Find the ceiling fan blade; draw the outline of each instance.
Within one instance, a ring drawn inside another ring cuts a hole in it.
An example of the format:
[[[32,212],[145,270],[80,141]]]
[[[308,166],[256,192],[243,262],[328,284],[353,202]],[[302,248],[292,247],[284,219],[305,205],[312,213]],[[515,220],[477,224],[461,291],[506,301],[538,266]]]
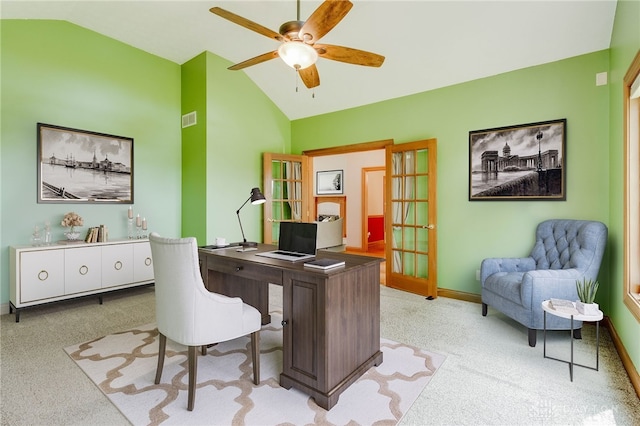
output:
[[[277,51],[271,51],[273,52],[268,52],[250,59],[244,61],[236,64],[228,68],[230,70],[238,70],[270,60],[278,57],[279,56]]]
[[[314,63],[312,65],[306,68],[298,70],[299,75],[306,87],[310,89],[319,86],[320,84],[319,76],[317,68]]]
[[[299,33],[300,39],[308,43],[312,44],[316,42],[325,35],[339,23],[349,11],[353,5],[349,0],[325,0],[311,15],[303,25]]]
[[[248,29],[270,38],[274,39],[278,41],[283,41],[284,39],[282,35],[263,26],[219,7],[214,7],[210,9],[210,12]]]
[[[379,67],[383,64],[385,57],[377,54],[357,49],[347,47],[332,45],[327,45],[323,44],[314,46],[320,57],[327,59],[358,65],[374,67]]]

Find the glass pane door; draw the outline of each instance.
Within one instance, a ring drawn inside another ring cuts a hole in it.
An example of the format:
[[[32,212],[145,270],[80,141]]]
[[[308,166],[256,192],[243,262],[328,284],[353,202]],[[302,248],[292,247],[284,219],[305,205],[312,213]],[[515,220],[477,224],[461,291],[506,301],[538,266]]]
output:
[[[435,206],[436,156],[436,139],[389,146],[386,153],[387,181],[387,232],[388,242],[386,252],[386,285],[426,296],[437,297],[436,262],[436,210]]]
[[[304,156],[269,153],[265,153],[263,158],[264,166],[264,194],[267,199],[264,212],[264,242],[268,244],[277,244],[279,232],[280,223],[284,221],[291,222],[308,221],[308,191],[304,191],[308,180],[308,158]]]

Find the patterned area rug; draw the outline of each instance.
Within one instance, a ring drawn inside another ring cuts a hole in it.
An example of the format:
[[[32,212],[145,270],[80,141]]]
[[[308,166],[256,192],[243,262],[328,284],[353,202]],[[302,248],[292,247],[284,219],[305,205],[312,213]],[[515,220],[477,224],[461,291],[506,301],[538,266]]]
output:
[[[338,403],[329,411],[319,408],[311,397],[295,389],[288,390],[279,386],[278,378],[282,367],[282,347],[281,314],[272,312],[272,323],[261,330],[261,384],[253,386],[251,361],[249,353],[250,341],[247,337],[209,347],[207,356],[198,356],[197,388],[194,411],[186,411],[188,377],[186,348],[167,340],[166,358],[161,383],[155,386],[154,381],[158,347],[155,323],[66,348],[66,352],[133,425],[179,424],[254,425],[302,424],[343,425],[394,425],[401,419],[425,387],[444,360],[444,356],[381,338],[383,364],[372,368],[340,395]]]

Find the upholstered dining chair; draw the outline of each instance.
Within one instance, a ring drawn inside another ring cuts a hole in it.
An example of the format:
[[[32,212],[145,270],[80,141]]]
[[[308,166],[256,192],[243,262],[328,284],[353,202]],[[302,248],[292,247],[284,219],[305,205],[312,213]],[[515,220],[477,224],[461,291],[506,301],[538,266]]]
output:
[[[608,229],[602,222],[581,220],[547,220],[537,226],[535,244],[529,256],[524,258],[489,258],[482,261],[480,273],[481,283],[482,315],[486,317],[488,305],[528,328],[529,346],[535,347],[537,330],[543,329],[544,322],[541,304],[545,299],[556,298],[574,301],[578,299],[576,288],[576,281],[585,279],[596,280],[607,241]],[[570,330],[570,320],[553,316],[547,316],[546,330]],[[574,337],[580,339],[582,322],[574,321]]]
[[[259,334],[261,326],[261,316],[257,309],[244,303],[240,298],[233,298],[210,292],[205,288],[200,272],[196,239],[192,237],[186,238],[165,238],[153,232],[149,237],[153,260],[155,283],[156,317],[159,334],[159,353],[155,381],[157,385],[160,381],[164,363],[166,343],[167,338],[188,347],[188,410],[192,411],[194,407],[197,366],[196,348],[201,347],[202,353],[206,354],[206,345],[230,340],[251,334],[251,352],[253,367],[253,381],[256,385],[260,383]]]

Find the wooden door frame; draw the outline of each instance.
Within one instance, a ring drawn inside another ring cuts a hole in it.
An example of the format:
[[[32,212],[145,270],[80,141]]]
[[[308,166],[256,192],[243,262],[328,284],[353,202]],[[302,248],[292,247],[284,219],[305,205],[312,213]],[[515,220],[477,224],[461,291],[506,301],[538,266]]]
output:
[[[387,146],[395,144],[393,139],[385,139],[382,140],[360,143],[341,146],[303,151],[303,155],[310,157],[314,157],[352,153],[359,153],[376,150],[385,150]],[[311,176],[306,186],[309,194],[314,194],[313,181],[313,173],[312,160],[309,163],[309,172]],[[311,203],[312,210],[311,215],[313,217],[317,217],[317,213],[315,210],[315,203]],[[346,220],[345,220],[343,227],[347,228]],[[363,246],[361,250],[366,251],[366,247]]]

